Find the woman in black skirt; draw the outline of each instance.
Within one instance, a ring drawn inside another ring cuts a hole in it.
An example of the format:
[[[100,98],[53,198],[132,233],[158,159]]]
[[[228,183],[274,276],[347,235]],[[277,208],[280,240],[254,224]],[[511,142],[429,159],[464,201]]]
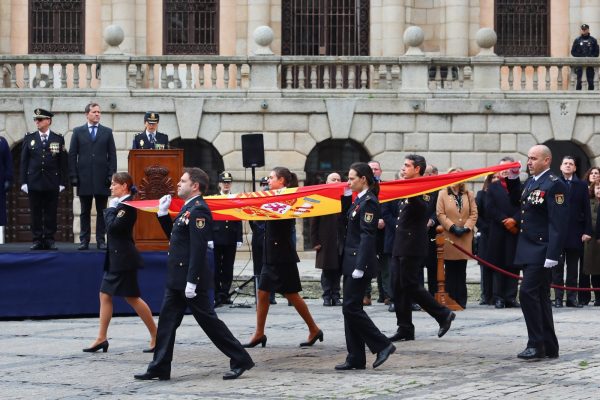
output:
[[[295,241],[293,237],[294,219],[284,219],[282,220],[268,220],[265,225],[265,231],[263,259],[263,264],[259,280],[257,302],[257,323],[255,332],[250,341],[244,347],[255,347],[258,343],[265,347],[267,341],[267,337],[264,332],[268,312],[270,304],[269,297],[271,292],[281,293],[295,308],[309,328],[308,341],[300,343],[300,347],[311,346],[318,340],[323,342],[323,333],[315,323],[306,304],[298,292],[302,291],[297,263],[299,259],[294,245]],[[297,176],[284,167],[276,167],[270,173],[268,180],[270,190],[274,190],[298,186]]]
[[[113,198],[108,208],[104,210],[104,216],[108,242],[104,267],[105,272],[99,293],[100,301],[100,324],[98,336],[89,348],[82,349],[86,352],[95,352],[99,350],[107,351],[109,346],[107,335],[108,326],[112,317],[113,307],[112,296],[122,296],[133,308],[145,324],[151,336],[150,345],[144,352],[154,352],[157,328],[148,305],[140,297],[140,292],[137,280],[137,269],[141,267],[142,260],[135,246],[132,233],[137,216],[136,209],[121,203],[125,201],[132,200],[135,190],[131,176],[124,172],[114,173],[110,187]]]

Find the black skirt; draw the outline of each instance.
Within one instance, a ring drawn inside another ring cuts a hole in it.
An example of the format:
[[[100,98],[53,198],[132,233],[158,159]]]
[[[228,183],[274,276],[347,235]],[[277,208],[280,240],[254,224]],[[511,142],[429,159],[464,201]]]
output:
[[[113,296],[130,297],[140,297],[141,295],[137,278],[137,270],[133,270],[121,271],[117,272],[105,271],[100,290],[100,292]]]
[[[280,293],[280,294],[291,293],[297,293],[302,291],[298,268],[296,263],[284,263],[280,264],[263,264],[259,281],[259,289],[264,291]]]

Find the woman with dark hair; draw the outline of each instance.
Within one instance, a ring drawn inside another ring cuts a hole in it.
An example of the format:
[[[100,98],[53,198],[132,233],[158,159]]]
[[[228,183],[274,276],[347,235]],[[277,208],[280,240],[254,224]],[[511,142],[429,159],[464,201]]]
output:
[[[257,316],[256,331],[249,342],[243,345],[247,348],[254,347],[259,344],[265,348],[267,340],[265,333],[265,325],[270,303],[269,297],[271,292],[281,293],[295,308],[309,328],[308,341],[300,343],[300,347],[311,346],[318,340],[323,342],[323,332],[315,323],[306,304],[299,293],[302,289],[297,264],[299,260],[295,247],[295,243],[293,231],[295,219],[282,219],[280,220],[268,220],[265,225],[263,256],[263,264],[259,280],[257,300]],[[284,167],[276,167],[270,173],[268,179],[270,190],[275,190],[298,186],[297,176]]]
[[[83,352],[107,351],[109,346],[107,332],[113,311],[112,296],[122,296],[140,317],[146,326],[151,336],[150,347],[142,352],[149,353],[154,352],[157,328],[150,309],[141,297],[137,279],[137,269],[142,266],[142,260],[135,246],[133,238],[133,228],[137,218],[136,209],[122,203],[126,201],[133,200],[133,196],[137,191],[129,174],[124,172],[113,173],[110,189],[113,198],[104,212],[104,218],[107,234],[107,247],[104,268],[105,272],[100,290],[100,324],[98,336],[90,347],[83,349]]]
[[[600,167],[591,167],[585,174],[583,180],[588,186],[590,199],[594,199],[595,198],[594,189],[594,183],[598,180],[600,179]]]
[[[475,234],[473,250],[477,255],[483,259],[487,260],[487,253],[490,224],[489,217],[486,212],[486,207],[485,200],[488,189],[494,178],[494,173],[486,176],[481,190],[477,192],[475,200],[478,211],[478,217],[476,225],[477,229],[477,233]],[[481,295],[479,305],[488,305],[493,304],[493,271],[480,263],[480,271],[481,277],[480,281]]]
[[[350,166],[348,177],[348,187],[358,195],[347,212],[347,228],[344,242],[343,261],[343,274],[344,278],[343,293],[343,311],[346,342],[348,354],[344,363],[335,366],[335,370],[365,369],[366,360],[365,345],[369,347],[370,351],[377,354],[373,369],[384,363],[391,354],[395,351],[395,347],[391,342],[375,325],[363,309],[363,297],[367,286],[377,273],[376,235],[378,222],[380,215],[380,207],[377,196],[379,186],[374,177],[371,167],[365,163],[355,163]]]
[[[591,260],[598,259],[597,253],[600,245],[593,240],[599,238],[593,233],[592,239],[584,243],[583,253],[580,260],[578,288],[584,288],[597,287],[600,283],[600,268],[594,268]],[[590,205],[593,211],[591,222],[594,227],[596,223],[595,214],[597,214],[598,202],[595,192],[597,187],[596,183],[600,180],[600,167],[591,167],[585,174],[583,180],[588,186]],[[591,292],[587,291],[578,291],[578,304],[587,305],[591,300]],[[596,299],[594,303],[595,306],[600,306],[600,294],[596,291]],[[585,254],[592,251],[593,255]],[[595,228],[591,232],[596,233]],[[591,270],[593,277],[589,274]]]
[[[584,273],[588,280],[588,288],[590,277],[592,287],[596,289],[600,289],[600,226],[599,222],[600,212],[600,180],[597,180],[590,185],[595,197],[590,200],[591,207],[592,223],[592,239],[584,243],[584,251],[582,272]],[[595,300],[593,304],[595,306],[600,306],[600,290],[595,290],[594,293]]]

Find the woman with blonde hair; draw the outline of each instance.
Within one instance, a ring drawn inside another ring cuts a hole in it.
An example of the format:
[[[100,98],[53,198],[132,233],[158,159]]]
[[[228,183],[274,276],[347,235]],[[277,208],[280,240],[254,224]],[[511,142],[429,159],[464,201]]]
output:
[[[473,230],[477,221],[478,213],[474,194],[467,189],[464,183],[458,183],[440,191],[436,207],[436,213],[439,222],[445,230],[444,235],[449,239],[467,251],[472,253]],[[446,280],[446,286],[448,293],[461,307],[465,308],[467,303],[466,270],[468,257],[447,241],[444,246],[444,253]],[[447,173],[462,172],[463,168],[451,168]]]

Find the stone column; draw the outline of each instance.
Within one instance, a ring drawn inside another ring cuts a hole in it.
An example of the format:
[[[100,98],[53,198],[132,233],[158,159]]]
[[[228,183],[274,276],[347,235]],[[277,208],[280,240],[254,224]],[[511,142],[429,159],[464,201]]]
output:
[[[473,70],[473,92],[482,92],[487,94],[500,91],[500,69],[502,58],[497,56],[492,50],[497,41],[497,36],[494,30],[490,28],[481,28],[476,35],[476,41],[481,50],[478,55],[472,58]]]
[[[445,20],[446,44],[445,55],[450,56],[469,56],[469,0],[446,0],[445,11],[446,16]]]
[[[250,89],[248,95],[250,97],[281,97],[281,92],[278,87],[278,74],[277,69],[282,57],[275,56],[270,48],[274,35],[273,30],[267,26],[259,26],[253,34],[256,49],[249,58],[250,70]]]
[[[580,0],[581,4],[581,21],[578,21],[576,29],[577,29],[577,37],[580,33],[580,25],[584,23],[588,24],[590,27],[590,34],[596,38],[600,37],[600,1],[596,0]]]
[[[104,32],[104,38],[108,46],[103,55],[98,56],[98,62],[101,66],[100,75],[100,86],[97,92],[101,92],[105,96],[112,95],[116,96],[123,95],[129,96],[127,85],[127,64],[129,57],[125,56],[119,47],[124,39],[124,33],[122,28],[117,25],[109,25]]]
[[[147,33],[146,42],[146,51],[145,55],[157,56],[163,54],[163,31],[164,27],[163,14],[163,0],[147,0],[146,23],[146,29]]]
[[[112,24],[117,25],[121,27],[125,35],[121,46],[122,52],[129,54],[136,54],[135,38],[136,34],[136,25],[135,20],[136,10],[135,1],[127,0],[113,0],[112,7]]]
[[[0,2],[0,54],[11,54],[11,2]],[[1,240],[2,235],[0,235]]]
[[[406,29],[403,38],[405,45],[409,47],[404,56],[400,59],[402,79],[402,85],[401,89],[405,91],[418,92],[423,92],[428,91],[428,59],[419,47],[424,42],[424,32],[420,27],[412,26]]]
[[[404,43],[402,39],[405,28],[405,7],[404,0],[382,0],[381,15],[382,13],[382,56],[398,56],[404,53]]]
[[[248,46],[247,53],[250,54],[253,52],[254,40],[252,40],[255,30],[261,26],[270,26],[270,0],[248,0],[247,9],[248,10],[247,17],[247,39]]]

